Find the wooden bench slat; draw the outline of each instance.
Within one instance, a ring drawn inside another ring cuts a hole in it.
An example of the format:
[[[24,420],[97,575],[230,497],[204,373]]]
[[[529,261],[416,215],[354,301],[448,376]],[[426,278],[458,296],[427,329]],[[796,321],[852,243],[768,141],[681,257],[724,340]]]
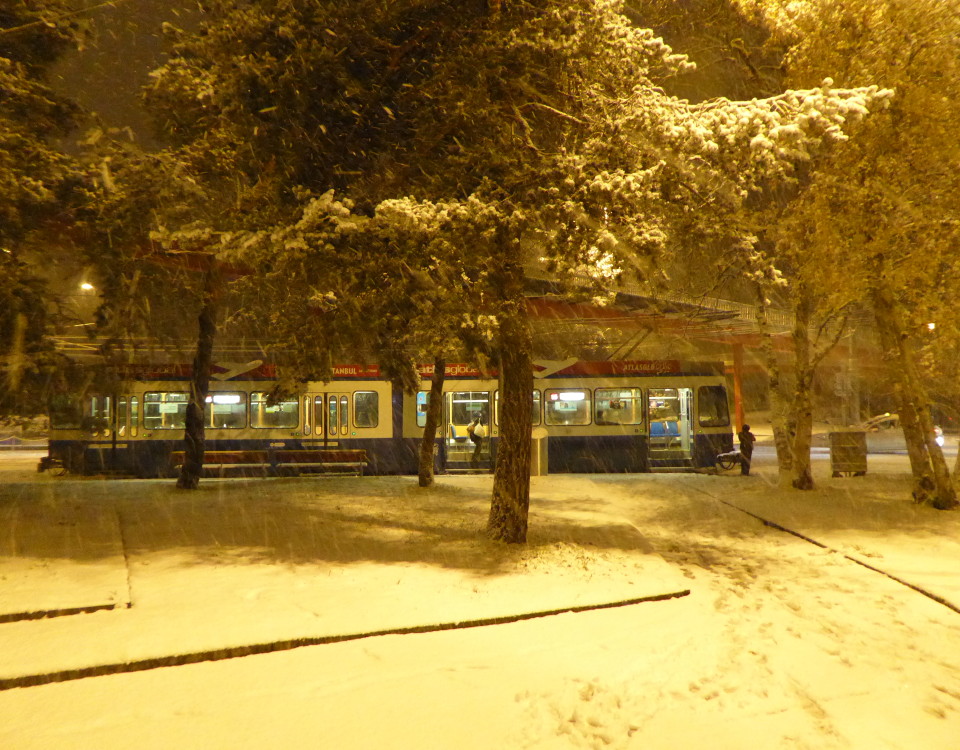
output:
[[[265,451],[244,450],[242,451],[205,451],[204,458],[204,464],[270,464],[269,452]],[[185,460],[185,451],[176,451],[171,453],[171,459],[175,465],[182,465]]]
[[[279,450],[274,453],[277,463],[289,463],[312,462],[316,463],[333,462],[366,462],[366,451],[357,449],[345,450],[328,450],[305,449],[307,450]]]
[[[368,463],[366,449],[337,449],[227,450],[218,450],[206,451],[204,455],[204,468],[211,468],[219,466],[221,470],[228,468],[249,467],[283,469],[307,469],[350,468],[360,473]],[[173,466],[182,466],[185,460],[185,451],[173,451],[170,456]]]

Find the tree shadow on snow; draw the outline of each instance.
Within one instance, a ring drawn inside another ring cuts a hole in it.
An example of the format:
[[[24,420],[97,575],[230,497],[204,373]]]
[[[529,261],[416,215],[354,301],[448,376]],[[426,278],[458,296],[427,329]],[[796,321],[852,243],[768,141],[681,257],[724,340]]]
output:
[[[490,476],[460,483],[440,477],[437,486],[423,490],[409,477],[319,477],[293,479],[203,480],[198,491],[177,491],[172,481],[128,480],[113,481],[65,480],[45,483],[42,488],[0,494],[0,520],[17,519],[15,524],[5,523],[9,549],[0,549],[0,554],[93,560],[121,549],[131,559],[161,555],[175,556],[182,564],[207,564],[212,562],[289,564],[416,563],[491,575],[521,568],[574,545],[588,556],[602,556],[607,550],[646,556],[652,549],[636,528],[596,513],[593,501],[552,502],[533,496],[527,545],[507,545],[489,540],[485,534],[491,487]],[[23,544],[25,538],[48,540],[42,544]]]

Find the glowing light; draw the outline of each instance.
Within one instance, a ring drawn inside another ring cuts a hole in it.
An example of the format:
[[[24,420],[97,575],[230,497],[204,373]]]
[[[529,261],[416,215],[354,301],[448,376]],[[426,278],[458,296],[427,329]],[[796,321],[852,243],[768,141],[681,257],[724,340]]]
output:
[[[87,282],[82,282],[80,285],[80,289],[84,291],[90,291],[94,290],[94,286],[91,283]]]
[[[212,396],[207,396],[206,401],[207,403],[224,404],[237,404],[241,403],[241,394],[231,393],[225,394],[216,394]]]

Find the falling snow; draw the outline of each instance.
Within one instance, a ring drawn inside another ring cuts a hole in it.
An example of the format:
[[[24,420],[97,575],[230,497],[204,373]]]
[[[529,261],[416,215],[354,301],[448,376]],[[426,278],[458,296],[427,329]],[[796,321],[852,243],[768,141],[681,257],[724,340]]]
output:
[[[755,475],[562,475],[533,478],[530,544],[506,547],[483,539],[491,480],[488,476],[440,477],[436,488],[420,491],[414,478],[205,481],[197,493],[179,493],[167,482],[38,476],[27,462],[6,460],[0,503],[4,533],[0,543],[0,687],[0,744],[5,748],[434,748],[956,748],[960,719],[960,516],[910,504],[906,456],[870,456],[868,476],[831,478],[824,454],[815,463],[819,490],[805,493],[777,489],[773,456],[758,450]],[[16,620],[14,613],[100,606],[113,609],[34,620]],[[155,668],[124,674],[125,665],[144,662]],[[171,667],[187,653],[200,663]]]

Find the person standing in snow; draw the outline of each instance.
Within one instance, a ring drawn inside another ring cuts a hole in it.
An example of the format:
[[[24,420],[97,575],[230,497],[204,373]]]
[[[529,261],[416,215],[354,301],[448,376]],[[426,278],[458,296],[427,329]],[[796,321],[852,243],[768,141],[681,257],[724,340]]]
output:
[[[475,446],[471,459],[471,467],[477,468],[482,448],[483,438],[487,432],[482,421],[482,414],[477,414],[473,420],[467,427],[467,432],[469,437]]]
[[[750,426],[745,423],[737,434],[739,440],[741,473],[743,475],[749,475],[754,444],[756,440],[755,436],[750,430]]]

